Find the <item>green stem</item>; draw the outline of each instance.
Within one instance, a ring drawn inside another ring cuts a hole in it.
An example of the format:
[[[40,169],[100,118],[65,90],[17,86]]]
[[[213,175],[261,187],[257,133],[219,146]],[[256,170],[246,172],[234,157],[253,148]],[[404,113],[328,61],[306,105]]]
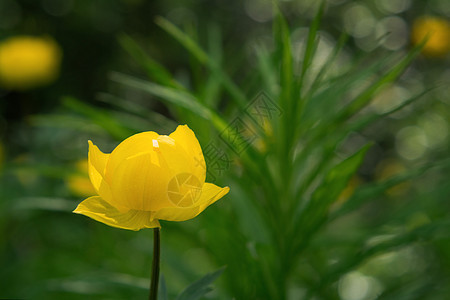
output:
[[[150,289],[149,300],[157,300],[158,292],[159,279],[160,267],[160,228],[158,227],[153,229],[154,235],[153,261],[152,262],[152,271]]]

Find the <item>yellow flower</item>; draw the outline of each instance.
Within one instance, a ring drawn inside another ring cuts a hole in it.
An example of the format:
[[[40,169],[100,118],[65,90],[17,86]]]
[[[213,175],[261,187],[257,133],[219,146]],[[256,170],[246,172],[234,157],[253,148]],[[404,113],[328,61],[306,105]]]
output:
[[[168,136],[149,131],[133,135],[122,142],[109,154],[103,153],[89,140],[89,173],[90,179],[99,196],[90,197],[78,205],[74,212],[85,215],[110,226],[132,230],[160,227],[159,220],[180,221],[192,219],[209,206],[228,193],[229,187],[222,188],[210,183],[205,183],[206,167],[202,151],[194,133],[187,125],[179,126],[175,131]]]
[[[22,90],[27,89],[47,84],[53,81],[57,77],[59,70],[61,58],[61,51],[58,45],[50,38],[43,38],[27,36],[17,36],[8,39],[0,43],[0,83],[4,88]]]
[[[420,44],[428,36],[428,40],[422,50],[425,55],[432,56],[437,56],[437,57],[446,55],[450,50],[450,22],[447,20],[442,18],[430,16],[424,16],[414,21],[412,29],[412,40],[413,44]]]
[[[391,158],[390,159],[386,159],[382,161],[376,166],[375,173],[375,178],[380,181],[389,179],[390,178],[401,174],[406,171],[406,167],[398,160]],[[386,192],[386,194],[392,196],[398,196],[406,193],[411,184],[409,181],[404,181],[390,188]]]
[[[66,182],[70,190],[74,195],[83,196],[88,196],[93,194],[96,192],[92,184],[89,179],[88,172],[88,159],[84,159],[76,162],[76,169],[79,173],[75,173],[68,176]]]

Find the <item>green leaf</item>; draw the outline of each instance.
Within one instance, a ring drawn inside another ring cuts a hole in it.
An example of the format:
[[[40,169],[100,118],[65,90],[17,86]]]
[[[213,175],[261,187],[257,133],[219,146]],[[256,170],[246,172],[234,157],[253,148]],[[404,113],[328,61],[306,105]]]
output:
[[[349,36],[345,33],[342,33],[337,43],[334,47],[332,52],[329,55],[325,61],[312,82],[310,87],[308,91],[304,97],[305,105],[307,105],[307,101],[309,101],[314,92],[323,84],[324,78],[327,73],[341,52],[347,41]]]
[[[321,184],[314,192],[311,198],[311,204],[314,205],[315,204],[323,206],[328,205],[339,196],[342,191],[346,186],[351,177],[355,174],[358,168],[362,162],[368,149],[370,148],[371,144],[367,144],[351,156],[347,158],[331,169],[325,177]]]
[[[306,74],[308,70],[311,65],[317,48],[318,42],[317,34],[319,29],[320,24],[323,14],[325,7],[325,1],[321,1],[319,8],[311,25],[310,26],[307,40],[306,47],[303,59],[301,73],[300,80],[298,84],[301,91],[305,78]]]
[[[394,58],[394,54],[382,58],[369,65],[364,61],[360,61],[355,68],[339,75],[338,77],[320,81],[316,83],[317,88],[309,92],[307,102],[302,112],[301,118],[302,126],[301,134],[309,131],[312,126],[316,126],[315,124],[319,121],[320,127],[315,129],[315,132],[320,132],[323,128],[330,128],[332,123],[338,123],[343,122],[344,118],[342,118],[337,121],[338,111],[342,110],[343,100],[350,91],[359,88],[360,82],[368,81],[384,67],[391,64]],[[359,69],[361,64],[366,66],[362,69]]]
[[[378,254],[385,253],[393,249],[411,244],[417,241],[429,241],[444,236],[450,228],[450,220],[440,220],[419,227],[402,234],[397,235],[383,242],[378,243],[373,246],[367,246],[367,236],[361,243],[358,252],[351,256],[350,257],[352,258],[341,261],[330,268],[328,272],[318,283],[316,287],[310,289],[308,296],[312,295],[316,291],[334,282],[344,274],[356,268],[364,262]]]
[[[120,34],[118,37],[119,42],[123,48],[127,51],[136,62],[145,69],[149,78],[159,83],[172,87],[176,87],[182,89],[182,86],[172,78],[172,75],[164,67],[154,60],[129,36],[125,34]]]
[[[200,103],[198,101],[193,95],[185,91],[182,91],[140,79],[127,75],[114,72],[111,75],[111,79],[117,82],[131,87],[140,90],[144,91],[152,95],[156,96],[173,104],[185,108],[194,113],[200,117],[210,120],[212,112],[206,107]]]
[[[182,31],[176,26],[168,20],[162,17],[158,17],[154,19],[156,23],[167,32],[170,34],[193,55],[200,62],[204,64],[208,63],[209,59],[208,55],[206,53],[195,41]]]
[[[109,112],[96,108],[81,101],[75,98],[71,97],[63,97],[63,104],[74,111],[83,115],[91,119],[95,123],[103,128],[116,139],[121,140],[135,133],[124,126],[117,120],[112,117]]]
[[[201,63],[209,68],[214,74],[222,83],[224,87],[229,93],[232,97],[232,99],[241,109],[245,109],[247,104],[247,100],[245,96],[238,86],[234,83],[231,79],[220,67],[215,60],[208,55],[194,40],[168,20],[162,17],[157,17],[155,21],[162,28],[171,35],[183,46]]]
[[[281,67],[279,73],[280,78],[279,79],[281,87],[280,104],[283,110],[287,112],[290,116],[292,113],[291,105],[296,102],[296,99],[292,99],[293,67],[293,56],[291,51],[292,45],[291,43],[289,27],[286,20],[277,7],[275,5],[276,13],[276,17],[274,21],[274,38],[277,48],[277,55],[276,57],[280,62]]]
[[[272,62],[270,58],[269,51],[262,46],[257,46],[255,50],[258,60],[258,70],[262,79],[262,83],[265,88],[271,97],[272,97],[278,93],[279,89],[277,78],[276,74],[277,74],[276,68]]]
[[[204,101],[208,106],[212,108],[216,108],[220,102],[223,88],[221,81],[217,76],[205,76],[207,77],[202,88],[202,93]],[[223,54],[222,37],[221,32],[218,26],[213,23],[208,28],[208,49],[211,57],[219,66],[223,59]],[[205,77],[203,74],[203,78]]]
[[[353,195],[337,210],[330,215],[330,220],[332,220],[348,213],[356,209],[365,203],[382,195],[388,189],[406,181],[419,177],[432,168],[437,169],[446,169],[450,167],[450,159],[446,159],[428,164],[419,168],[417,168],[389,178],[383,181],[364,185],[357,189]]]
[[[201,298],[207,293],[211,291],[210,285],[222,274],[226,267],[223,267],[214,272],[209,273],[202,278],[188,286],[182,293],[177,296],[176,300],[196,300]]]
[[[168,300],[168,297],[167,288],[164,276],[161,273],[159,285],[158,300]]]
[[[159,132],[163,132],[169,128],[176,128],[177,124],[174,120],[170,119],[166,116],[150,109],[144,106],[132,101],[126,101],[126,100],[107,93],[101,93],[97,95],[100,102],[101,101],[107,103],[119,111],[125,112],[131,115],[139,117],[144,122],[148,124],[147,127],[151,127],[153,131]]]
[[[356,172],[363,160],[367,151],[371,145],[369,144],[363,147],[358,151],[354,154],[343,161],[331,169],[326,176],[323,182],[315,191],[312,196],[311,202],[319,202],[323,205],[332,201],[336,199],[345,187],[350,179]]]
[[[43,114],[41,115],[36,115],[30,116],[29,120],[33,126],[41,127],[62,128],[68,130],[75,130],[78,132],[85,132],[91,134],[105,134],[106,132],[104,129],[98,126],[87,126],[86,117],[64,114]]]
[[[344,119],[349,117],[357,112],[368,104],[373,97],[378,92],[380,87],[387,83],[395,81],[403,72],[410,64],[415,57],[420,53],[421,47],[417,47],[411,51],[393,67],[386,73],[382,76],[373,84],[372,84],[366,89],[358,96],[346,107],[342,111],[339,115],[339,117]]]
[[[304,209],[300,213],[294,232],[304,231],[304,235],[296,247],[300,247],[306,245],[308,241],[306,237],[317,230],[319,226],[327,216],[329,208],[337,199],[348,183],[350,179],[356,172],[363,160],[367,151],[372,144],[367,144],[355,153],[332,168],[327,174],[319,186],[312,195],[310,200]]]
[[[344,136],[350,132],[360,130],[371,124],[388,116],[394,113],[399,111],[405,107],[416,101],[433,89],[426,89],[420,93],[411,97],[407,99],[403,102],[395,107],[387,111],[380,114],[377,113],[371,114],[368,116],[362,117],[358,119],[354,122],[346,126],[342,131]]]

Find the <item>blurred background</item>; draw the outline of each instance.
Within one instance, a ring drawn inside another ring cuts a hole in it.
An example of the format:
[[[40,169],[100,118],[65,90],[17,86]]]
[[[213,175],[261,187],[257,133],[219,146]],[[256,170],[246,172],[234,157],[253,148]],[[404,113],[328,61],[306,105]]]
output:
[[[221,35],[224,69],[250,98],[262,88],[252,83],[250,74],[256,63],[255,46],[273,47],[272,34],[273,10],[271,0],[222,1],[66,0],[0,0],[0,298],[53,299],[111,299],[146,297],[150,272],[152,242],[151,231],[129,232],[111,228],[71,212],[81,200],[95,193],[87,177],[87,140],[92,140],[105,152],[109,152],[124,138],[136,132],[151,130],[166,134],[188,120],[178,119],[176,110],[141,92],[125,87],[110,78],[116,71],[145,79],[147,73],[131,56],[124,41],[131,38],[188,89],[201,85],[202,69],[193,63],[187,51],[155,23],[155,17],[162,16],[181,28],[202,44],[210,48],[211,32]],[[348,40],[339,58],[336,73],[356,65],[366,57],[379,57],[388,53],[406,53],[432,32],[421,53],[399,79],[376,96],[366,110],[382,114],[415,95],[427,91],[420,101],[378,122],[350,138],[351,143],[358,146],[365,137],[375,142],[366,160],[344,193],[350,193],[361,183],[384,179],[408,169],[448,157],[450,109],[450,2],[446,0],[364,0],[358,1],[328,0],[319,33],[320,40],[312,69],[321,67],[343,33],[348,33]],[[425,272],[430,261],[441,266],[441,277],[450,277],[450,242],[447,235],[431,248],[408,249],[379,258],[379,263],[344,274],[336,284],[336,297],[348,300],[375,299],[391,276]],[[203,231],[194,232],[211,217],[201,215],[198,219],[178,224],[163,224],[162,267],[170,295],[175,295],[192,281],[221,266],[201,245]],[[301,45],[305,43],[309,25],[316,14],[318,0],[285,0],[278,3],[290,26],[295,60],[302,56]],[[436,215],[448,215],[449,186],[430,190],[435,184],[449,179],[448,172],[415,183],[423,193],[423,198],[432,197],[439,198],[430,209]],[[217,282],[218,291],[208,296],[212,299],[231,299],[235,291],[222,279]],[[387,191],[393,202],[409,192],[412,184],[407,182]],[[233,166],[207,175],[218,184],[227,185],[227,172],[233,172]],[[430,221],[430,214],[417,212],[408,222],[413,227]],[[204,212],[216,215],[220,209],[231,209],[230,204],[220,203]],[[208,145],[209,139],[207,134],[198,136],[202,146]],[[291,299],[299,297],[294,287]],[[228,100],[225,96],[221,101],[224,108]]]

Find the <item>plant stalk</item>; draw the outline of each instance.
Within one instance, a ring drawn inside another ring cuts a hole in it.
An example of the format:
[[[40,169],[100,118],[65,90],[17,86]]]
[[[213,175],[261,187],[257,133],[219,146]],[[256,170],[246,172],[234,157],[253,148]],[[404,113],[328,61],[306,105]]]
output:
[[[160,265],[160,228],[158,227],[153,229],[154,235],[153,250],[152,273],[151,278],[150,289],[149,300],[157,300],[158,292],[159,281]]]

